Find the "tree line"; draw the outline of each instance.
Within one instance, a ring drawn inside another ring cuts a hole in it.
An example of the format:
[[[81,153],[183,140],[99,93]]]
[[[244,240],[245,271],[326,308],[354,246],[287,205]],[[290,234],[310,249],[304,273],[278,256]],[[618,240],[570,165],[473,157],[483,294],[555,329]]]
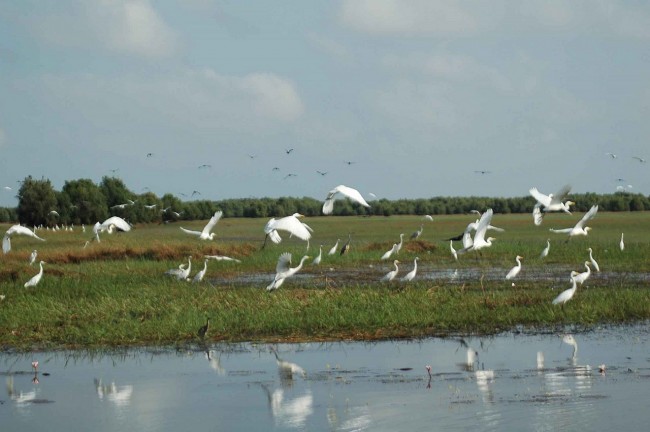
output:
[[[14,208],[0,207],[0,222],[18,222],[27,225],[93,224],[114,215],[119,216],[132,223],[163,223],[179,220],[197,220],[208,219],[218,210],[222,210],[225,217],[243,217],[260,218],[281,217],[298,212],[307,216],[321,216],[322,201],[309,197],[252,198],[230,199],[217,201],[201,200],[184,201],[169,193],[159,197],[151,192],[138,194],[128,189],[121,179],[105,176],[98,185],[89,179],[66,181],[61,191],[56,191],[48,179],[37,180],[30,176],[24,179],[18,192],[18,206]],[[339,200],[334,208],[334,215],[343,216],[439,215],[448,214],[465,214],[474,209],[481,211],[491,207],[497,213],[527,213],[532,211],[535,201],[531,196],[505,198],[473,197],[442,197],[390,200],[385,199],[373,200],[369,209],[345,200]],[[570,199],[576,203],[573,208],[579,212],[587,211],[593,204],[598,204],[601,211],[637,211],[650,210],[650,197],[639,194],[618,192],[611,194],[572,194]]]

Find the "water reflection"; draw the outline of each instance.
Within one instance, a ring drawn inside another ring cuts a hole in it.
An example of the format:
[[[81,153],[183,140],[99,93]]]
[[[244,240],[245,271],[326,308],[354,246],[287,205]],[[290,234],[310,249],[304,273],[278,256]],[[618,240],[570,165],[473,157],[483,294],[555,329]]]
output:
[[[154,430],[171,431],[197,429],[250,430],[443,430],[453,429],[504,430],[579,430],[646,429],[647,382],[650,377],[650,323],[643,325],[600,330],[592,333],[562,333],[551,335],[504,335],[480,338],[470,337],[397,342],[258,345],[254,344],[189,346],[175,350],[155,349],[109,353],[66,352],[38,354],[50,357],[47,377],[39,373],[40,385],[33,385],[30,355],[0,354],[0,375],[6,375],[7,398],[0,400],[2,430],[48,430],[54,432],[72,430]],[[607,377],[598,373],[599,364],[607,364]]]

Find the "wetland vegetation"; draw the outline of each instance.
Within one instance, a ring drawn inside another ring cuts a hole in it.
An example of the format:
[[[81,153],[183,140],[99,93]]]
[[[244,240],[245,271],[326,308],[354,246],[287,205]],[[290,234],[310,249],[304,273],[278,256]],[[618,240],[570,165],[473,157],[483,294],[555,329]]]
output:
[[[46,242],[20,237],[13,238],[12,251],[0,258],[0,346],[10,349],[152,345],[198,342],[197,330],[209,316],[212,322],[204,341],[280,341],[409,338],[460,333],[492,333],[517,328],[532,330],[572,324],[588,326],[604,322],[624,322],[650,319],[650,214],[646,212],[616,213],[601,212],[590,224],[594,230],[586,237],[570,239],[548,231],[549,227],[562,228],[572,226],[582,215],[549,214],[541,227],[534,226],[530,214],[495,214],[492,224],[504,228],[491,248],[462,256],[455,262],[446,239],[460,234],[476,215],[437,216],[430,222],[420,216],[362,217],[315,217],[304,220],[315,230],[307,253],[305,242],[284,235],[280,245],[269,244],[262,250],[264,218],[224,218],[215,226],[216,241],[201,241],[182,233],[178,226],[200,230],[206,221],[136,225],[132,231],[102,236],[102,242],[84,245],[93,234],[76,225],[72,231],[38,231]],[[298,275],[270,294],[264,288],[273,278],[279,253],[292,252],[295,265],[305,253],[314,258],[323,244],[323,261],[315,267],[309,259]],[[559,292],[570,287],[569,271],[582,271],[591,246],[602,271],[593,275],[564,307],[550,305]],[[192,255],[192,276],[203,267],[203,255],[227,255],[242,262],[210,261],[204,281],[198,285],[164,276],[164,272],[186,261]],[[378,282],[391,267],[392,261],[379,259],[398,240],[400,232],[405,234],[405,245],[397,257],[401,261],[399,276],[391,283]],[[35,288],[22,287],[39,270],[27,262],[32,249],[38,249],[38,259],[46,261],[43,279]],[[350,233],[353,246],[347,255],[326,255],[338,238],[344,243]],[[517,254],[523,256],[523,268],[513,285],[504,279]],[[411,269],[416,255],[419,259],[418,276],[408,284],[397,280]],[[422,224],[425,228],[418,240],[406,241]],[[548,239],[552,242],[547,258],[538,258]],[[626,241],[625,251],[619,250],[618,244],[622,231]],[[3,224],[0,233],[10,226]]]

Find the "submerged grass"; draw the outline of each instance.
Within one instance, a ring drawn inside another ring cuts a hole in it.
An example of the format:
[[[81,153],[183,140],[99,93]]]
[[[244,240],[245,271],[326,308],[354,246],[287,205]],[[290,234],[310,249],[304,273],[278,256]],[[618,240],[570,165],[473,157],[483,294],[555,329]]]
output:
[[[166,344],[198,342],[197,331],[209,316],[212,325],[206,340],[242,341],[247,340],[281,341],[352,339],[410,338],[455,333],[494,333],[522,325],[530,328],[650,319],[650,236],[648,229],[649,213],[598,214],[591,236],[566,242],[564,237],[547,232],[547,228],[572,226],[580,215],[547,215],[543,228],[533,226],[529,215],[494,215],[493,224],[507,229],[481,257],[468,254],[455,263],[444,239],[459,234],[472,217],[465,215],[440,217],[426,224],[420,240],[406,243],[399,257],[403,264],[401,275],[410,270],[414,256],[420,256],[421,274],[411,285],[376,283],[392,264],[378,259],[404,233],[406,238],[424,222],[418,217],[364,218],[313,218],[307,221],[315,232],[309,253],[313,257],[322,243],[324,258],[321,267],[306,265],[301,274],[311,277],[287,281],[277,292],[268,293],[263,289],[273,276],[278,255],[285,251],[293,252],[295,262],[305,251],[305,243],[285,236],[281,245],[269,245],[261,251],[263,221],[252,219],[224,219],[217,225],[218,241],[205,243],[184,235],[176,226],[140,226],[129,233],[110,236],[82,248],[89,235],[79,232],[40,232],[46,243],[18,237],[12,240],[14,250],[0,259],[0,294],[7,296],[0,303],[0,347],[20,349]],[[453,282],[426,278],[426,272],[434,270],[472,270],[484,275],[513,267],[515,254],[525,256],[522,277],[514,287],[499,278],[478,278]],[[551,300],[569,286],[567,269],[581,270],[582,263],[588,258],[587,247],[592,247],[604,273],[595,276],[563,307],[551,306]],[[162,276],[164,272],[194,256],[192,276],[203,264],[202,255],[226,255],[241,259],[241,263],[210,261],[205,283],[191,284]],[[44,280],[35,288],[25,289],[22,284],[38,271],[26,263],[32,248],[39,249],[39,259],[46,260]],[[338,238],[345,242],[351,232],[353,248],[348,256],[326,255]],[[554,283],[524,278],[528,269],[548,271],[556,277]],[[537,257],[550,237],[552,251],[544,261]],[[626,233],[626,249],[622,253],[617,247],[621,231]],[[184,224],[188,228],[201,227],[201,222]],[[237,282],[243,277],[251,282]]]

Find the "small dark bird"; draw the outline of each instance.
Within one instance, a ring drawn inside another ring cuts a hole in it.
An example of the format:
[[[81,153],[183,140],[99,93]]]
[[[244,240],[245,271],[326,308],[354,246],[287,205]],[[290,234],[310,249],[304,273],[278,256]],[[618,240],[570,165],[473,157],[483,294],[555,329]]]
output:
[[[418,238],[419,238],[423,231],[423,225],[421,225],[420,229],[412,233],[410,237],[411,240],[415,240]]]
[[[197,333],[199,337],[204,338],[209,330],[210,318],[208,317],[205,325],[199,328],[198,332]]]
[[[480,170],[475,170],[474,172],[479,174],[483,174],[482,175],[491,173],[490,171]]]
[[[147,153],[146,157],[152,157],[153,155],[153,153]]]
[[[324,176],[329,172],[322,172],[317,170],[316,172],[322,176]]]
[[[348,240],[345,245],[341,248],[340,254],[341,256],[349,252],[350,248],[351,238],[351,234],[349,234]]]
[[[285,150],[286,154],[289,154],[295,149],[291,148],[289,149],[287,149]]]
[[[209,164],[204,164],[202,165],[201,165],[198,167],[199,169],[210,168],[213,166]]]
[[[118,169],[113,169],[109,170],[113,173],[115,173],[120,170]]]
[[[191,197],[194,197],[196,195],[201,195],[201,194],[198,190],[194,190],[191,195]]]
[[[278,171],[281,169],[278,167],[274,167],[273,166],[272,171]]]
[[[291,173],[287,174],[283,179],[286,179],[290,177],[295,177],[298,175]]]
[[[253,159],[257,156],[255,155],[247,154],[249,155],[247,156],[251,159]]]
[[[444,241],[461,241],[464,235],[464,233],[461,233],[460,235],[450,238],[449,238]]]
[[[351,165],[357,162],[351,161],[346,161],[345,162],[347,165]]]

